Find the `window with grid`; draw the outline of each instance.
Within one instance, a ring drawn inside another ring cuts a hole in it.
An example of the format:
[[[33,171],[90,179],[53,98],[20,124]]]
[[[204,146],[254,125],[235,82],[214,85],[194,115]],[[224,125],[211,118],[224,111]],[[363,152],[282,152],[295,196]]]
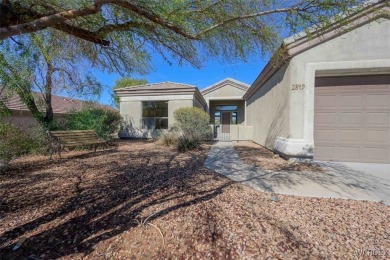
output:
[[[144,101],[146,102],[142,102],[142,128],[145,129],[168,129],[168,102],[166,101]]]

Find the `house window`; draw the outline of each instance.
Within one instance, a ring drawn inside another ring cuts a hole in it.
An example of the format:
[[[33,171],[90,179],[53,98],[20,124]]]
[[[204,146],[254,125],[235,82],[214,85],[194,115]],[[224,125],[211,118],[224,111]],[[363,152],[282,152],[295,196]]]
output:
[[[215,112],[214,115],[214,119],[215,125],[220,125],[221,123],[221,112]]]
[[[232,121],[231,119],[232,124],[237,124],[237,112],[233,112],[231,113]]]
[[[221,120],[221,113],[224,112],[230,112],[230,118],[231,116],[230,124],[235,124],[235,126],[238,122],[238,111],[237,113],[238,108],[237,105],[216,105],[215,108],[214,119],[215,125],[219,125],[222,123]]]
[[[148,101],[146,102],[142,102],[142,128],[145,129],[168,129],[168,102],[166,101]]]
[[[219,105],[215,107],[215,110],[220,111],[237,111],[237,106],[235,105]]]

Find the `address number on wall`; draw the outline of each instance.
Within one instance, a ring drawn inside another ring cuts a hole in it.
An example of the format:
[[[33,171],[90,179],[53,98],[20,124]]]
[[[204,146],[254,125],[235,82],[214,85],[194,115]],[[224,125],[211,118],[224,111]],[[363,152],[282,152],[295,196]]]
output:
[[[293,84],[292,86],[292,90],[304,90],[305,88],[305,84]]]

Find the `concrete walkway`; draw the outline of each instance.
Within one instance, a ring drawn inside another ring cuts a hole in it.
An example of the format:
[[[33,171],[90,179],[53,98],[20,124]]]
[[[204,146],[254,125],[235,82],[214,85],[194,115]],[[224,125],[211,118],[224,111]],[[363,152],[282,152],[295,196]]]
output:
[[[265,170],[244,164],[240,159],[231,142],[217,142],[212,147],[205,162],[205,167],[260,191],[291,195],[312,197],[331,198],[353,199],[358,200],[383,201],[390,206],[390,180],[358,171],[338,163],[318,162],[327,170],[323,173],[307,172],[274,172]]]

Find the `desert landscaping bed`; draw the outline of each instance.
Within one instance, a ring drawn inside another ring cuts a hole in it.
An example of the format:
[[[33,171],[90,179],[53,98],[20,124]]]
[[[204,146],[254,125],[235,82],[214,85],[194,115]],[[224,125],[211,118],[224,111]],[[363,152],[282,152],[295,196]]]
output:
[[[240,159],[245,163],[252,166],[259,167],[265,170],[269,170],[278,172],[281,171],[303,171],[322,172],[325,170],[318,165],[314,163],[302,162],[294,162],[288,161],[282,158],[278,155],[267,149],[255,143],[248,141],[242,141],[234,144],[235,149],[239,155]]]
[[[49,162],[46,157],[39,156],[20,158],[12,163],[13,170],[0,175],[0,259],[162,259],[166,258],[181,259],[232,259],[260,259],[270,257],[295,259],[332,258],[364,258],[360,250],[376,250],[381,253],[390,255],[386,250],[390,248],[390,208],[380,203],[331,199],[306,198],[280,195],[277,202],[273,201],[270,194],[259,192],[223,177],[203,167],[203,163],[210,146],[206,144],[199,150],[186,153],[178,153],[175,148],[168,148],[152,141],[130,141],[119,143],[117,148],[94,153],[83,151],[67,152],[63,161],[56,160]],[[22,236],[27,239],[18,250],[13,251],[12,247]]]

